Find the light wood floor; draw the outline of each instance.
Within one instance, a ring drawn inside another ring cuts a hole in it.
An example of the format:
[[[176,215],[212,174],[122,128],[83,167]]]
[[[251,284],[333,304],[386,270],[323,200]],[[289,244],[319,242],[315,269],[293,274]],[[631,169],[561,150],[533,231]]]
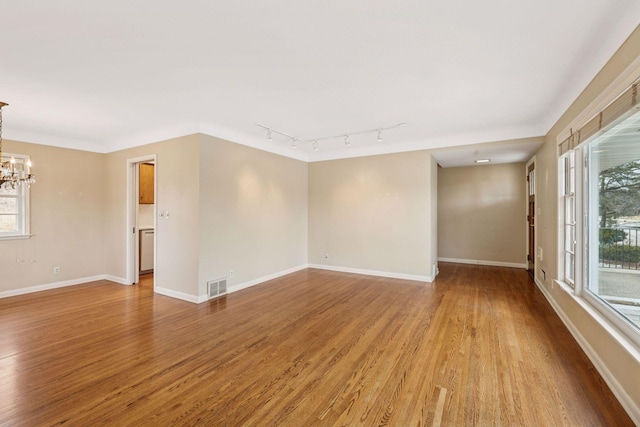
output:
[[[308,269],[219,299],[197,305],[154,294],[148,284],[128,287],[104,281],[0,300],[0,425],[87,425],[340,426],[501,426],[624,426],[633,424],[524,270],[443,264],[436,282],[429,284]]]

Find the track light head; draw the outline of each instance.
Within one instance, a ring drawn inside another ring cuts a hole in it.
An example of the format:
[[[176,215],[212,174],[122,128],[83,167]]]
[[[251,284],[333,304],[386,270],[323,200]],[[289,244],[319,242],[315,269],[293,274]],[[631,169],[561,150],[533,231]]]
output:
[[[313,149],[316,151],[320,150],[319,149],[319,145],[317,141],[318,140],[314,140],[312,144]]]
[[[270,128],[268,128],[267,131],[267,141],[271,142],[273,138],[272,137],[272,132]]]
[[[291,147],[295,149],[296,147],[297,149],[297,141],[298,143],[297,139],[293,138],[292,140]]]
[[[349,146],[350,145],[349,136],[350,135],[345,135],[344,140],[344,142],[345,146]]]
[[[378,130],[377,137],[377,142],[381,142],[383,141],[382,134],[382,130]]]

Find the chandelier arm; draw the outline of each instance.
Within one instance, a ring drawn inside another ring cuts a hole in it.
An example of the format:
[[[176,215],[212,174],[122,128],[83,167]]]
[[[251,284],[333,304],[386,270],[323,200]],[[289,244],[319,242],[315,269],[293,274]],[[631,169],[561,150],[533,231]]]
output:
[[[31,161],[24,158],[18,164],[13,156],[9,161],[3,160],[2,147],[2,108],[8,104],[0,101],[0,188],[4,187],[5,188],[10,187],[14,190],[18,184],[24,184],[29,185],[35,182],[35,176],[30,173]]]

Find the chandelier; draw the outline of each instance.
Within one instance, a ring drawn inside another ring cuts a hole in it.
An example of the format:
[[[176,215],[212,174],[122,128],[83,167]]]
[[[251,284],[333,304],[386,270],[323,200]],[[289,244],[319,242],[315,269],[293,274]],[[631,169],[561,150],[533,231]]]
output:
[[[9,105],[0,101],[0,188],[10,188],[14,189],[22,183],[29,185],[35,182],[35,176],[30,173],[31,161],[23,158],[17,159],[13,156],[8,160],[5,160],[2,153],[2,107]]]

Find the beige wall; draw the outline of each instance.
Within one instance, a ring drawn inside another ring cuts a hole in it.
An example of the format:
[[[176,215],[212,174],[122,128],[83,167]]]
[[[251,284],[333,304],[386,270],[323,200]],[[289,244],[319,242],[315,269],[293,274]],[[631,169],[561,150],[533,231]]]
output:
[[[229,276],[228,286],[232,288],[273,274],[304,266],[307,262],[307,228],[308,208],[307,191],[308,181],[306,163],[204,135],[203,134],[200,149],[200,232],[199,253],[200,295],[206,294],[206,281]],[[230,270],[234,270],[234,278],[229,277]]]
[[[157,176],[156,201],[157,211],[170,211],[170,220],[156,220],[157,257],[155,284],[157,288],[195,299],[206,295],[206,281],[229,276],[230,270],[234,270],[234,278],[229,278],[228,284],[230,288],[306,264],[307,230],[307,167],[305,163],[204,135],[193,135],[106,154],[108,176],[106,229],[108,261],[108,274],[124,278],[126,274],[126,176],[127,159],[157,155],[155,171]]]
[[[591,309],[579,300],[558,286],[554,286],[553,279],[558,277],[557,260],[557,218],[558,208],[557,179],[557,141],[560,133],[579,115],[635,60],[640,56],[640,30],[636,29],[630,37],[592,82],[546,135],[545,143],[536,156],[537,196],[536,202],[541,211],[537,218],[537,233],[538,246],[543,249],[544,259],[537,262],[536,278],[559,313],[573,330],[582,346],[590,349],[590,356],[595,359],[596,365],[602,370],[609,371],[605,378],[610,382],[617,382],[619,386],[615,391],[621,392],[626,396],[620,396],[627,409],[634,407],[636,423],[640,420],[640,365],[639,356],[615,338],[611,331],[590,314]],[[546,281],[542,279],[541,268],[547,272]]]
[[[3,140],[3,150],[10,153],[30,155],[37,180],[31,187],[31,238],[24,240],[0,240],[0,269],[2,276],[0,283],[0,292],[10,291],[104,274],[105,267],[104,254],[104,194],[105,170],[101,154],[13,141]],[[53,266],[61,267],[61,274],[53,275]]]
[[[126,278],[127,189],[127,160],[152,155],[157,155],[155,171],[157,176],[156,205],[158,211],[165,210],[170,212],[170,220],[156,220],[156,255],[155,286],[195,297],[198,293],[199,185],[199,153],[200,135],[191,135],[183,137],[110,153],[105,156],[107,176],[105,232],[106,236],[107,274],[120,278]]]
[[[431,243],[436,237],[434,232],[435,214],[431,210],[436,188],[432,172],[436,165],[428,151],[413,152],[309,163],[309,263],[313,264],[425,277],[431,276],[435,256]]]
[[[451,168],[440,168],[438,176],[438,257],[452,259],[526,265],[526,200],[525,163],[509,164],[491,165]]]

